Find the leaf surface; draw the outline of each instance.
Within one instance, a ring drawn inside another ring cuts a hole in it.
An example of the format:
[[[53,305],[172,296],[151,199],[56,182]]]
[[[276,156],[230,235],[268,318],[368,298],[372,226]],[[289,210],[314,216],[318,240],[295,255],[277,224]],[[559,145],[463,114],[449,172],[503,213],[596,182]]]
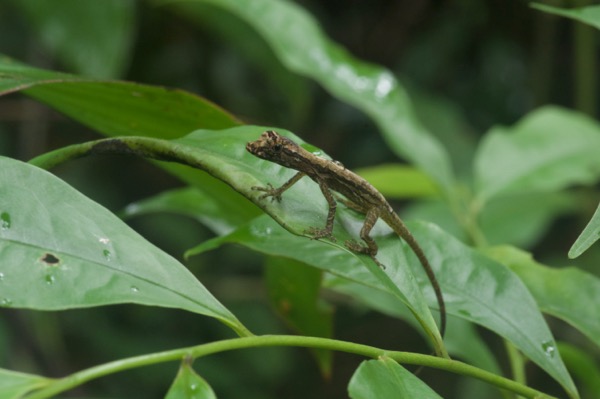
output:
[[[409,399],[415,398],[432,399],[442,399],[430,387],[392,359],[385,357],[375,360],[363,361],[350,380],[348,389],[350,397],[354,399],[404,398]]]
[[[483,201],[502,193],[515,192],[556,191],[575,184],[593,184],[600,176],[600,158],[597,153],[600,146],[600,124],[583,114],[552,106],[546,106],[531,113],[511,128],[494,128],[486,134],[478,149],[475,160],[475,187],[478,198]]]
[[[243,334],[248,333],[239,321],[207,291],[205,287],[179,262],[151,244],[107,210],[81,194],[56,177],[42,170],[3,156],[0,160],[0,256],[3,260],[0,270],[2,288],[0,298],[0,304],[6,307],[29,308],[43,310],[53,310],[86,307],[123,303],[133,303],[183,309],[216,318]]]

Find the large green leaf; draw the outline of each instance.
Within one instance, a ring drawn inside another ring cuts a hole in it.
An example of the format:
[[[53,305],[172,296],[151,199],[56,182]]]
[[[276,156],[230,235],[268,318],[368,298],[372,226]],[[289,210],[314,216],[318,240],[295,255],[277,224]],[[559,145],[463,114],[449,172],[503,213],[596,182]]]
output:
[[[595,304],[600,303],[600,278],[579,269],[572,267],[558,269],[545,266],[536,262],[530,254],[513,247],[503,246],[486,249],[485,253],[511,268],[521,279],[532,293],[542,311],[559,318],[567,322],[575,327],[600,348],[600,308],[596,306],[588,306],[584,304]]]
[[[87,79],[73,75],[32,68],[3,56],[0,60],[0,95],[20,91],[44,102],[74,119],[108,136],[131,135],[165,138],[179,137],[195,129],[202,128],[214,129],[231,127],[239,124],[232,116],[208,101],[185,91],[121,81],[104,81]]]
[[[133,37],[135,4],[132,0],[105,0],[101,2],[72,0],[62,0],[58,2],[53,2],[42,0],[18,0],[12,2],[24,10],[30,22],[29,26],[37,33],[41,41],[54,52],[62,62],[75,72],[92,77],[107,78],[118,76],[124,68],[129,58],[131,42]]]
[[[405,90],[389,70],[356,59],[344,49],[327,38],[312,16],[293,2],[274,0],[194,0],[198,2],[210,4],[224,8],[250,25],[261,35],[284,65],[292,71],[315,80],[339,99],[353,105],[367,114],[377,123],[392,149],[421,168],[438,184],[447,191],[451,191],[454,180],[448,155],[440,144],[419,122],[412,108],[412,103]],[[172,0],[167,0],[162,2],[172,3]]]
[[[388,398],[411,399],[415,398],[432,399],[441,399],[441,397],[427,385],[410,372],[393,360],[387,357],[383,357],[376,360],[371,360],[362,362],[350,381],[348,388],[349,394],[352,399],[371,399]]]
[[[235,329],[239,334],[248,334],[243,325],[221,304],[204,287],[184,266],[137,234],[109,211],[84,196],[53,175],[27,164],[7,158],[0,158],[0,213],[2,221],[0,227],[1,281],[0,302],[1,306],[47,310],[65,309],[123,303],[130,303],[179,308],[216,318]]]
[[[558,15],[572,19],[592,26],[600,30],[600,5],[592,5],[583,7],[568,9],[550,6],[551,5],[533,3],[530,7],[552,14]]]
[[[554,340],[534,300],[519,278],[506,267],[471,249],[432,225],[423,223],[409,223],[408,225],[430,260],[445,297],[448,313],[484,326],[510,341],[526,355],[563,385],[571,397],[577,397],[576,389],[555,347]],[[397,237],[378,237],[381,259],[388,267],[385,272],[400,289],[401,294],[395,291],[371,274],[358,257],[333,243],[317,242],[286,234],[282,228],[265,217],[260,218],[228,235],[210,240],[200,245],[193,253],[209,250],[225,243],[237,243],[263,253],[296,259],[357,283],[386,292],[396,298],[398,307],[402,306],[401,302],[411,308],[411,288],[405,283],[407,264],[417,278],[431,306],[436,306],[435,295],[418,262],[412,258],[408,248],[399,245]],[[413,311],[419,318],[419,311],[416,307]],[[335,237],[345,237],[341,234]],[[282,204],[286,201],[285,195]]]
[[[486,135],[477,152],[475,162],[475,184],[477,197],[483,201],[502,193],[510,192],[553,191],[575,184],[592,184],[600,177],[600,158],[597,153],[600,146],[600,127],[597,122],[582,114],[552,106],[547,106],[531,113],[512,128],[495,128]]]

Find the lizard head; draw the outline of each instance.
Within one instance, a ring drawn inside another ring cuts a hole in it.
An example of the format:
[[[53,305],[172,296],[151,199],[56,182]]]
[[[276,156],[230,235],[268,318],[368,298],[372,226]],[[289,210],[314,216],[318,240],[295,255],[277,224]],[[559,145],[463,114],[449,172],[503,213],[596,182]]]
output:
[[[288,167],[293,167],[293,160],[297,158],[297,154],[302,150],[299,146],[291,140],[278,134],[277,132],[269,130],[262,133],[259,139],[255,141],[247,143],[246,148],[250,153],[260,158]]]

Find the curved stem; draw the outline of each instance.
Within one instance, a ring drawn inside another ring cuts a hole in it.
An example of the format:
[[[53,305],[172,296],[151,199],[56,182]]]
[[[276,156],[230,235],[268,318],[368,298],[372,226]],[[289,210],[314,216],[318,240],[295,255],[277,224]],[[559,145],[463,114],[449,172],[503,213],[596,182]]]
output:
[[[129,369],[163,362],[179,360],[187,356],[196,358],[227,351],[248,348],[283,346],[292,346],[333,350],[355,354],[371,358],[386,356],[400,363],[430,367],[482,380],[501,389],[509,390],[526,398],[547,399],[557,399],[519,383],[467,364],[462,362],[428,355],[396,351],[389,351],[371,346],[324,338],[282,335],[266,335],[223,340],[201,345],[123,359],[83,370],[61,379],[51,381],[49,385],[27,396],[26,399],[39,399],[48,398],[54,395],[100,377]]]

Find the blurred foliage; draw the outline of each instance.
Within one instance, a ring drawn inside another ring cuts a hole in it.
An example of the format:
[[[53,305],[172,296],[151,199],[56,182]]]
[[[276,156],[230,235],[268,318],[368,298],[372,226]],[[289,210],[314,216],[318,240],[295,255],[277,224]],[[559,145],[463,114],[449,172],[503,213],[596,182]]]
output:
[[[353,107],[334,98],[313,81],[292,72],[281,63],[257,32],[242,20],[208,3],[194,8],[158,4],[151,1],[10,0],[0,3],[0,52],[31,65],[93,77],[112,78],[187,90],[210,100],[246,123],[280,126],[295,132],[350,168],[397,162],[373,121]],[[340,0],[326,1],[298,0],[319,22],[324,32],[358,58],[389,68],[407,88],[420,122],[444,144],[467,193],[477,141],[493,126],[513,124],[533,109],[546,104],[558,104],[597,116],[597,56],[594,31],[575,22],[532,9],[526,1]],[[0,316],[0,362],[4,367],[54,377],[102,362],[143,353],[206,342],[231,336],[231,332],[213,321],[182,312],[128,305],[51,313],[2,309]],[[307,350],[261,349],[260,357],[244,350],[201,359],[194,366],[222,398],[316,398],[347,397],[347,384],[360,360],[344,354],[334,354],[332,373],[325,381]],[[546,264],[565,265],[567,251],[597,206],[595,187],[554,194],[522,193],[504,198],[504,203],[489,202],[489,212],[482,217],[482,229],[492,243],[511,242],[531,251]],[[184,262],[195,275],[201,274],[204,285],[251,330],[257,334],[289,331],[266,299],[271,293],[263,282],[260,257],[241,247],[229,245]],[[53,171],[63,180],[116,213],[132,203],[180,186],[182,181],[147,162],[119,157],[97,157],[66,164]],[[26,160],[49,150],[100,137],[97,133],[20,94],[0,97],[0,154]],[[428,352],[425,342],[403,322],[372,311],[336,294],[328,301],[338,306],[332,320],[336,337],[356,342],[376,342],[378,346]],[[126,220],[134,229],[182,262],[184,251],[214,236],[214,229],[179,216],[138,213]],[[175,364],[135,370],[92,382],[76,390],[76,396],[163,397],[178,371]],[[463,240],[470,241],[446,209],[440,209],[438,200],[426,184],[417,194],[388,192],[401,200],[430,194],[430,199],[403,207],[404,214],[433,221]],[[464,398],[464,392],[486,392],[487,397],[498,394],[469,383],[457,382],[445,374],[427,370],[422,378],[431,386]],[[554,336],[583,347],[592,345],[574,329],[551,319]],[[585,256],[573,263],[598,275],[599,250],[593,246]],[[536,370],[529,374],[529,384],[560,393],[547,376]],[[516,224],[501,231],[493,227],[510,216]],[[547,1],[547,6],[582,5],[581,1]],[[489,346],[502,351],[498,337],[486,335]],[[521,213],[531,217],[531,222],[521,229]],[[485,167],[480,168],[481,185],[485,185]],[[492,161],[487,157],[477,160],[479,166]]]

